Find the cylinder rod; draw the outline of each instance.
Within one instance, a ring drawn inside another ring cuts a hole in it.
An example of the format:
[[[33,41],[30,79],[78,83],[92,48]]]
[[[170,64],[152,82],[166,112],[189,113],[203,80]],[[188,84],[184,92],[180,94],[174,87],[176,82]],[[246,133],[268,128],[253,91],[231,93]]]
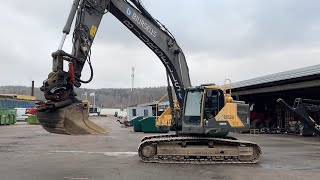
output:
[[[61,39],[58,50],[62,50],[63,45],[67,35],[66,33],[63,33],[62,39]]]
[[[77,11],[80,0],[74,0],[73,3],[72,7],[69,14],[68,18],[65,25],[63,29],[63,33],[68,34],[69,34],[73,20],[75,16],[76,12]]]
[[[63,35],[59,45],[58,50],[62,50],[63,45],[67,35],[70,33],[71,26],[75,16],[76,12],[77,11],[80,0],[74,0],[67,20],[65,25],[63,29]]]

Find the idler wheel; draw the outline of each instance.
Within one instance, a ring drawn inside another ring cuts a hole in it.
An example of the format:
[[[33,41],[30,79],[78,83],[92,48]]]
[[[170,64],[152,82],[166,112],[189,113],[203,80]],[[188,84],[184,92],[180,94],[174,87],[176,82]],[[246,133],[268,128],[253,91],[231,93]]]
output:
[[[150,158],[156,155],[156,146],[150,143],[145,145],[144,145],[141,151],[143,156],[149,158]]]

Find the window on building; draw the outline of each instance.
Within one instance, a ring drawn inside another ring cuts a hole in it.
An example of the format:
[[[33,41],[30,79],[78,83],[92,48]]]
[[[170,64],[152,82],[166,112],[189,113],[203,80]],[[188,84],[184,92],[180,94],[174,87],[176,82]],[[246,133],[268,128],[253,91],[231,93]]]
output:
[[[132,109],[132,115],[135,116],[136,116],[136,109]]]
[[[147,117],[148,115],[148,110],[146,108],[144,111],[144,116]]]

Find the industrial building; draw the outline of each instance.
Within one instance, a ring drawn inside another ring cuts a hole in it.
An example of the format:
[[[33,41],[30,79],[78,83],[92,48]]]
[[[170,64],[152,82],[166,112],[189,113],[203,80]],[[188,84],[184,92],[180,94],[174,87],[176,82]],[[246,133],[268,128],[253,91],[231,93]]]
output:
[[[151,116],[160,116],[165,110],[169,105],[169,101],[165,101],[163,102],[154,102],[142,104],[137,105],[133,105],[127,108],[128,110],[128,119],[129,121],[133,119],[138,116],[150,117]]]
[[[288,132],[292,131],[293,132],[297,130],[297,125],[298,121],[289,114],[281,105],[277,103],[277,98],[282,98],[290,104],[293,104],[295,98],[316,99],[320,100],[319,90],[320,92],[320,65],[311,66],[273,74],[256,78],[238,82],[232,84],[232,95],[234,99],[244,101],[251,105],[251,126],[254,128],[260,128],[264,127],[269,128],[277,128]]]

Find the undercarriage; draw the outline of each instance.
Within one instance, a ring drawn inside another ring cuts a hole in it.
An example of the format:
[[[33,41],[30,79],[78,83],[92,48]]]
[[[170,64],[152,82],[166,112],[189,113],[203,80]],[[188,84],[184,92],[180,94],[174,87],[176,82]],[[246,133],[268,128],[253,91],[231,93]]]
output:
[[[200,164],[221,164],[225,163],[246,164],[253,164],[259,161],[262,153],[260,148],[257,144],[250,142],[237,140],[234,138],[219,138],[184,135],[170,134],[172,135],[163,135],[146,137],[142,139],[138,151],[139,155],[144,162],[157,163],[177,163]]]

